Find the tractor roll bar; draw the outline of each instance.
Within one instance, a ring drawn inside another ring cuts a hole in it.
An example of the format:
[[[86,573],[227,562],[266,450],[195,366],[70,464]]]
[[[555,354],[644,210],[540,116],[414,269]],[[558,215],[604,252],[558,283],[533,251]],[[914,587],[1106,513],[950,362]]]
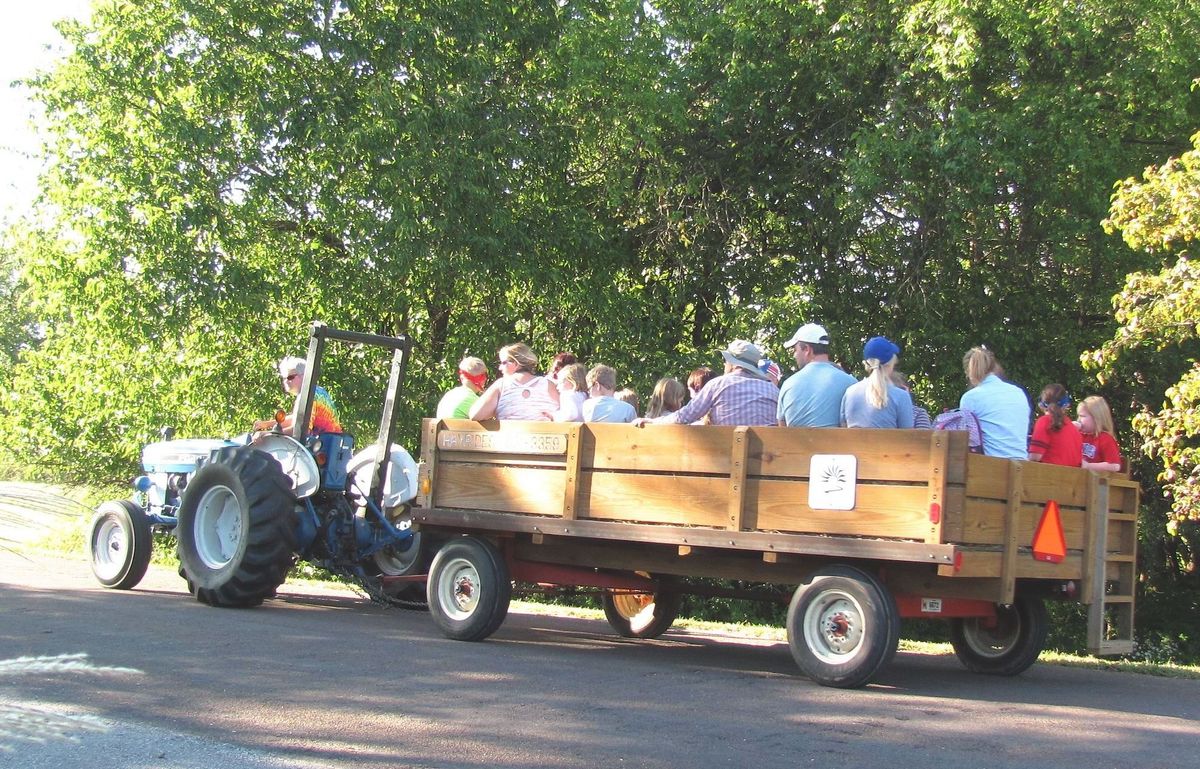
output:
[[[311,417],[312,400],[327,340],[381,347],[393,350],[393,358],[382,410],[369,498],[382,510],[382,493],[383,469],[387,464],[394,439],[397,413],[396,403],[412,346],[410,339],[405,334],[394,337],[334,329],[319,321],[313,321],[311,328],[305,372],[296,408],[297,417],[292,427],[292,435],[297,441],[302,441]]]

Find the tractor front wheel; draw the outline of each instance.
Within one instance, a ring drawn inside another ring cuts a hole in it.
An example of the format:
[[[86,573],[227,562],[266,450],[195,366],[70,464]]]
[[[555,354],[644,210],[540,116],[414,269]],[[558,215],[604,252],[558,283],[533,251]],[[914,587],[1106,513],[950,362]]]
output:
[[[153,542],[149,519],[140,506],[132,501],[107,501],[100,505],[91,523],[89,537],[89,555],[93,574],[103,587],[113,589],[129,589],[137,585],[146,573],[151,558]]]

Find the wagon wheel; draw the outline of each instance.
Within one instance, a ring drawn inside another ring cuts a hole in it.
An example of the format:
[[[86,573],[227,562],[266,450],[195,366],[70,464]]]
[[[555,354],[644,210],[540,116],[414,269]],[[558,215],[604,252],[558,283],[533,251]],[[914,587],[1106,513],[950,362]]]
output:
[[[1043,600],[1019,595],[1011,606],[997,605],[995,619],[957,618],[951,620],[951,642],[957,656],[967,669],[977,673],[1005,676],[1017,675],[1030,667],[1037,659],[1044,645],[1048,631],[1048,616]]]
[[[797,588],[789,607],[787,622],[789,646],[798,665],[805,674],[820,684],[840,688],[852,688],[865,685],[892,659],[898,646],[900,622],[899,612],[889,590],[873,576],[857,568],[844,565],[834,565],[816,572],[807,583]]]
[[[491,542],[480,538],[467,536],[450,540],[440,549],[431,566],[427,588],[429,610],[434,621],[446,636],[455,640],[476,641],[485,639],[498,629],[506,616],[511,598],[512,585],[507,564]]]
[[[658,637],[669,629],[678,615],[682,596],[674,590],[660,589],[652,593],[621,593],[607,592],[602,597],[602,603],[605,615],[609,623],[622,637],[647,639]]]

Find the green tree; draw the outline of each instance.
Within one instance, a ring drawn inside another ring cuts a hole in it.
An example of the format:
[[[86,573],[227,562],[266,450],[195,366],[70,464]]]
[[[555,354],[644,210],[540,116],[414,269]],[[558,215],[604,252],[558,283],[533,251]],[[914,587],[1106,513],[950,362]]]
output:
[[[1185,521],[1200,521],[1200,398],[1200,332],[1200,267],[1191,256],[1191,247],[1200,236],[1200,132],[1192,137],[1193,149],[1118,185],[1105,226],[1111,233],[1119,231],[1130,248],[1153,253],[1162,264],[1162,270],[1130,274],[1122,291],[1113,298],[1120,327],[1114,337],[1085,358],[1108,378],[1118,374],[1157,385],[1169,380],[1165,391],[1156,385],[1142,396],[1143,409],[1132,421],[1142,442],[1140,448],[1160,465],[1159,480],[1173,501],[1172,528]]]

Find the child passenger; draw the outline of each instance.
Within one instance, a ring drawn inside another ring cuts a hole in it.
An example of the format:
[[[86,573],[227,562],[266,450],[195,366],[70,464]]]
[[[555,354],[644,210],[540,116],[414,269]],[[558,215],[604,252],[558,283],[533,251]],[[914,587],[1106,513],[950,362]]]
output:
[[[658,380],[654,388],[645,416],[651,419],[677,412],[682,407],[687,391],[683,384],[673,378],[665,377]]]
[[[1091,396],[1080,402],[1077,409],[1078,425],[1082,440],[1082,467],[1093,470],[1117,472],[1121,470],[1121,454],[1115,438],[1113,421],[1109,407],[1105,399],[1099,396]]]
[[[555,416],[555,421],[562,422],[583,422],[583,405],[587,398],[586,368],[583,364],[575,363],[566,366],[558,372],[557,384],[560,395],[560,404],[559,409]]]
[[[441,419],[455,418],[460,419],[468,419],[471,406],[475,403],[487,382],[487,367],[483,360],[476,357],[467,356],[458,365],[459,386],[448,391],[440,400],[436,410],[436,418]]]
[[[1049,384],[1044,387],[1038,402],[1039,407],[1044,413],[1035,423],[1029,447],[1028,459],[1032,461],[1080,468],[1082,460],[1082,440],[1079,431],[1066,414],[1070,404],[1070,398],[1061,384]]]
[[[584,422],[603,422],[630,423],[637,417],[635,409],[628,404],[613,397],[616,383],[616,371],[610,367],[602,364],[594,367],[587,373],[586,380],[590,397],[585,402],[583,406]]]

